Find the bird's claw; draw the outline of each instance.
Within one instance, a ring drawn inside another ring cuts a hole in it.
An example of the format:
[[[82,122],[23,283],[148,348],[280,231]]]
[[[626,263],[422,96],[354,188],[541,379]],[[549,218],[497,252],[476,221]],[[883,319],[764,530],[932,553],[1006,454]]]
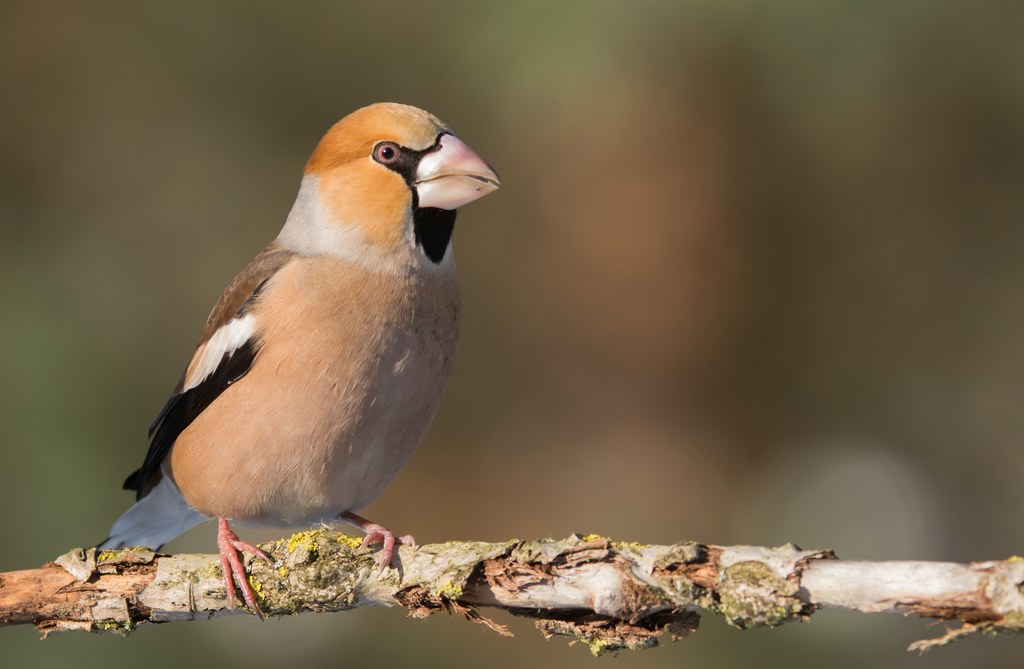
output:
[[[235,603],[235,586],[236,582],[246,604],[262,621],[266,618],[257,603],[255,594],[249,581],[248,574],[240,556],[243,551],[251,554],[272,564],[273,560],[263,551],[253,544],[240,540],[228,525],[226,519],[220,518],[219,523],[217,541],[222,572],[225,583],[229,608],[233,608]]]
[[[381,548],[373,558],[380,568],[378,575],[383,573],[386,568],[390,565],[396,545],[416,546],[416,541],[412,535],[405,535],[397,537],[388,529],[378,524],[369,521],[352,513],[346,513],[341,516],[345,521],[351,523],[365,532],[365,536],[360,546],[360,550],[365,550],[375,544],[381,544]]]

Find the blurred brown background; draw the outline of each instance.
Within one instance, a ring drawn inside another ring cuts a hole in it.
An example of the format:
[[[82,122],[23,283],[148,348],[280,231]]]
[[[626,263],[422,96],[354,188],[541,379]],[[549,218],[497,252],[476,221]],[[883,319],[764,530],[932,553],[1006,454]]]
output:
[[[132,499],[119,485],[146,453],[145,429],[173,388],[212,302],[235,272],[277,233],[292,202],[304,161],[322,132],[339,117],[371,101],[394,100],[424,106],[448,122],[502,173],[503,189],[462,211],[454,240],[464,288],[465,320],[459,361],[443,407],[422,450],[367,515],[424,541],[554,536],[583,531],[648,542],[795,543],[852,558],[989,559],[1024,552],[1024,410],[1024,6],[991,2],[571,2],[44,3],[7,0],[0,9],[0,406],[2,571],[36,566],[73,546],[99,541]],[[30,628],[0,630],[4,666],[391,666],[740,667],[798,663],[834,667],[1002,667],[1020,661],[1022,639],[971,639],[920,659],[902,650],[911,640],[941,633],[919,621],[830,613],[776,631],[739,632],[708,616],[695,638],[653,651],[598,660],[512,620],[517,639],[507,640],[460,620],[413,621],[398,611],[367,611],[260,623],[247,617],[143,629],[127,640],[70,635],[39,643]],[[214,530],[207,525],[170,544],[170,550],[210,552]]]

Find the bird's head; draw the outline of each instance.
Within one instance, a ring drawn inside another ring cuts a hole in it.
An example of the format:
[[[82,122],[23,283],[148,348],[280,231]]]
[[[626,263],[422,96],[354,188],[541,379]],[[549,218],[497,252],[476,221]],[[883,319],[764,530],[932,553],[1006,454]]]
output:
[[[437,265],[445,258],[455,218],[455,209],[498,189],[499,179],[495,171],[433,115],[415,107],[391,103],[379,103],[357,110],[334,125],[321,140],[307,163],[300,194],[279,238],[284,245],[300,253],[334,255],[372,264],[412,250]]]

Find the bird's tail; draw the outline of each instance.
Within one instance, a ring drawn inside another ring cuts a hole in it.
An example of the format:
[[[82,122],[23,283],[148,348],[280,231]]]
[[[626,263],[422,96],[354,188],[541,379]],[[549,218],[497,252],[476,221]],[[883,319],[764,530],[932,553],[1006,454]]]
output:
[[[189,507],[173,482],[165,475],[148,495],[137,502],[116,520],[113,526],[110,536],[97,546],[102,549],[114,549],[129,546],[143,546],[156,549],[208,518]]]

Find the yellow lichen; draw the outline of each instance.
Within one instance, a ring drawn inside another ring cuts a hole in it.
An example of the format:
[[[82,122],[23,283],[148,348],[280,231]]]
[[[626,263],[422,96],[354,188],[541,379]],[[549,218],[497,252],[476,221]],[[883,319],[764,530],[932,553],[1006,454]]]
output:
[[[646,548],[650,547],[650,544],[644,544],[634,541],[627,542],[621,541],[612,541],[611,544],[614,547],[618,549],[633,549],[637,550]]]
[[[263,587],[261,582],[257,580],[250,574],[248,576],[248,581],[257,597],[260,599],[264,599],[263,591]]]
[[[216,562],[213,562],[205,565],[196,570],[195,574],[197,578],[204,579],[214,579],[218,580],[222,578],[222,572],[220,564]]]
[[[294,553],[298,548],[302,547],[311,552],[316,552],[320,549],[317,540],[325,531],[320,529],[298,532],[288,539],[287,548],[289,553]]]
[[[287,567],[283,565],[277,569],[279,576],[284,577],[287,575]]]
[[[594,657],[598,657],[606,653],[614,650],[618,650],[619,647],[615,644],[604,639],[596,638],[584,639],[584,643],[589,647],[590,651]]]
[[[98,620],[93,622],[93,631],[98,632],[107,632],[116,634],[125,638],[133,629],[133,624],[129,621]]]
[[[361,547],[363,541],[358,537],[342,533],[337,536],[338,543],[352,549],[357,549]]]
[[[604,538],[602,535],[598,534],[591,533],[583,536],[579,539],[583,542],[590,542],[600,540]]]
[[[438,596],[453,600],[457,599],[463,595],[463,588],[449,580],[439,587],[436,592]]]
[[[109,560],[114,558],[118,556],[118,551],[110,550],[105,550],[100,552],[96,559],[97,559],[97,562],[101,562]]]

